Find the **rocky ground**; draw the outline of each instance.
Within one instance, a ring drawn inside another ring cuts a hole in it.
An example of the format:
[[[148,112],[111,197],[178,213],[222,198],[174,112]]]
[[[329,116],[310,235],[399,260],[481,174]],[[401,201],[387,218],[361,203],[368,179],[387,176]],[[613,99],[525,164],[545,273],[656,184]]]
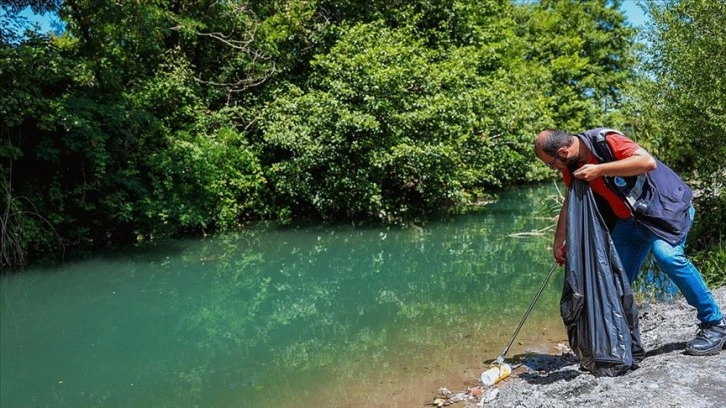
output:
[[[686,343],[695,335],[697,323],[694,310],[681,299],[669,304],[655,304],[641,310],[640,326],[643,344],[647,354],[639,368],[619,377],[596,377],[585,371],[580,371],[578,361],[565,344],[560,345],[562,353],[558,355],[533,354],[506,360],[515,368],[510,377],[491,387],[479,386],[456,392],[441,388],[431,404],[435,406],[488,407],[638,407],[680,407],[697,408],[726,407],[726,349],[717,355],[704,357],[689,356],[684,353]],[[726,286],[713,292],[719,304],[726,311]]]

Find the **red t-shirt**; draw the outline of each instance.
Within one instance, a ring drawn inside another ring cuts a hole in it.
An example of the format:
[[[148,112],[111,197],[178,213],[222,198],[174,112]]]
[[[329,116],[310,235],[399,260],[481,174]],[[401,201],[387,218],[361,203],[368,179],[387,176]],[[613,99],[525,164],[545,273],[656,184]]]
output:
[[[631,217],[630,211],[623,199],[605,185],[604,178],[600,177],[591,181],[590,185],[593,190],[607,200],[615,214],[622,219],[626,219]],[[616,159],[623,159],[631,156],[640,146],[630,139],[620,134],[611,132],[607,136],[606,140],[610,147],[613,154]],[[562,171],[565,184],[569,188],[571,182],[572,176],[568,168]],[[598,164],[600,163],[594,155],[591,155],[588,164]]]

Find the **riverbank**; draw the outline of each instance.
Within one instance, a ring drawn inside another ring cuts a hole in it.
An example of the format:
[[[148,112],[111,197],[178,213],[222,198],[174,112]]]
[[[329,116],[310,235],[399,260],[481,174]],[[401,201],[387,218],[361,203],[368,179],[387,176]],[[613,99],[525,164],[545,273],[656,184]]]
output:
[[[465,395],[482,393],[478,399],[467,399],[451,404],[451,399],[434,399],[438,404],[473,408],[479,406],[532,408],[577,407],[680,407],[707,408],[724,406],[726,399],[726,350],[717,355],[704,357],[689,356],[684,353],[686,343],[694,337],[697,323],[694,310],[681,299],[669,304],[654,304],[640,311],[641,336],[647,355],[639,368],[620,377],[605,377],[597,378],[586,372],[580,371],[578,361],[565,344],[558,345],[562,352],[557,354],[535,354],[515,356],[506,360],[515,367],[511,376],[493,387],[480,389],[472,386]],[[722,309],[726,309],[726,285],[713,292]]]

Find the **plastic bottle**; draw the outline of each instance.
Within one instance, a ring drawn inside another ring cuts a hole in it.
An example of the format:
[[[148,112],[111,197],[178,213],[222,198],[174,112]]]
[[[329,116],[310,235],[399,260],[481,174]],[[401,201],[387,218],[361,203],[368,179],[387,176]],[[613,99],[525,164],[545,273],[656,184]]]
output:
[[[481,381],[484,385],[489,386],[493,385],[508,377],[511,373],[512,370],[510,364],[501,364],[491,368],[483,372],[481,376]]]

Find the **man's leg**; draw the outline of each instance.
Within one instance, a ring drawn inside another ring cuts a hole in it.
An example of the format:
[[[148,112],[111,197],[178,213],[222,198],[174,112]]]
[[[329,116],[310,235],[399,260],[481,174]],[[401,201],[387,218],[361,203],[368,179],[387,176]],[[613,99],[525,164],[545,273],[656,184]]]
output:
[[[612,233],[611,238],[615,247],[628,279],[630,285],[632,285],[636,278],[640,269],[646,258],[652,246],[652,242],[649,235],[636,225],[633,219],[624,220],[619,219],[616,224]]]
[[[697,312],[697,318],[704,323],[719,323],[723,317],[718,305],[698,270],[684,254],[684,241],[674,246],[663,240],[657,238],[653,245],[654,256],[659,266],[670,278],[676,285],[684,296],[688,304],[696,308]]]
[[[685,237],[681,242],[674,246],[654,235],[653,249],[655,258],[659,266],[671,279],[683,294],[688,304],[696,308],[697,312],[697,317],[701,322],[696,338],[687,344],[686,353],[696,355],[718,354],[726,343],[726,322],[719,307],[698,270],[684,254]],[[691,207],[691,219],[693,219],[694,211]]]
[[[685,353],[695,355],[709,355],[718,354],[723,348],[726,343],[726,325],[719,307],[710,291],[707,287],[700,273],[690,261],[685,256],[683,250],[683,243],[673,246],[663,240],[657,239],[653,245],[654,255],[660,267],[673,281],[687,300],[688,304],[696,308],[697,312],[697,317],[701,322],[696,337],[687,344]]]

